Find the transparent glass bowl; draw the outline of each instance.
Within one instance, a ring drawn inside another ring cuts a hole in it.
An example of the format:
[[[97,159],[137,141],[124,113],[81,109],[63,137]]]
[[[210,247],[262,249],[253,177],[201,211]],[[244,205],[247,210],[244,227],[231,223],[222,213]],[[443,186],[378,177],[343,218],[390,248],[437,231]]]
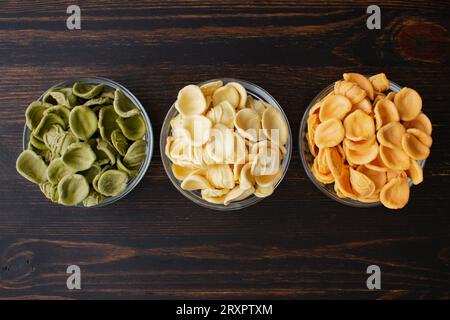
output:
[[[259,198],[253,195],[241,201],[233,202],[228,205],[215,204],[208,202],[201,197],[201,193],[198,191],[188,191],[181,188],[181,183],[173,174],[171,168],[172,162],[166,155],[164,152],[167,138],[171,133],[170,120],[179,114],[173,103],[166,116],[161,130],[160,141],[160,145],[161,155],[165,171],[173,184],[186,198],[203,207],[215,210],[226,211],[238,210],[252,205],[264,199],[265,198]],[[292,149],[292,134],[287,117],[279,103],[268,93],[268,92],[256,85],[247,81],[229,78],[219,78],[205,81],[197,85],[200,85],[214,81],[221,80],[225,84],[229,82],[239,82],[247,91],[247,93],[257,99],[260,99],[270,104],[279,110],[283,116],[288,126],[289,132],[289,137],[286,146],[287,153],[281,164],[282,176],[275,186],[275,189],[282,181],[287,171],[291,157]]]
[[[42,100],[45,92],[52,89],[64,87],[72,87],[75,82],[79,82],[96,85],[101,84],[105,85],[106,89],[120,89],[135,105],[140,111],[146,125],[147,131],[144,138],[147,142],[146,157],[139,170],[137,175],[130,179],[126,188],[122,193],[116,196],[106,198],[104,202],[88,208],[102,207],[113,203],[123,198],[134,189],[144,176],[151,162],[153,152],[154,140],[151,122],[142,104],[129,90],[120,84],[110,79],[99,77],[88,77],[86,78],[78,78],[68,79],[57,84],[48,89],[40,96],[38,100]],[[28,144],[31,132],[25,124],[23,135],[23,148],[24,150],[28,148]],[[77,207],[85,207],[82,205],[77,205]]]
[[[324,184],[316,179],[312,172],[312,167],[314,158],[310,152],[306,136],[307,136],[307,121],[310,109],[320,100],[334,90],[334,83],[324,89],[311,101],[304,114],[300,125],[299,136],[299,144],[300,156],[304,168],[309,178],[312,182],[319,190],[330,198],[342,204],[355,207],[366,208],[381,206],[381,202],[366,203],[351,199],[338,197],[334,189],[334,183],[330,184]],[[396,93],[400,91],[403,88],[390,80],[390,90]],[[425,160],[418,161],[419,165],[423,168],[425,164]],[[409,181],[409,185],[411,186],[413,182]]]

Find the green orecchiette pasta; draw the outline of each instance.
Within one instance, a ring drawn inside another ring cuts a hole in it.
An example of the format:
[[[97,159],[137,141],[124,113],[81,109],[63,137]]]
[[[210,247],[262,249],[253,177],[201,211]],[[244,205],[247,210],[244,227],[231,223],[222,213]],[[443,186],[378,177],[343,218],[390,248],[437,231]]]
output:
[[[96,159],[96,155],[92,150],[88,143],[82,142],[74,143],[69,146],[65,152],[62,158],[65,164],[70,167],[76,171],[83,171],[88,169],[92,166]]]
[[[39,150],[43,150],[44,151],[49,149],[44,142],[41,141],[36,138],[35,136],[31,135],[29,143],[30,143],[30,145]]]
[[[44,196],[53,202],[68,206],[81,205],[88,207],[99,205],[109,197],[118,196],[124,192],[130,180],[137,175],[147,155],[147,142],[144,138],[147,129],[140,110],[124,92],[100,85],[95,85],[78,82],[71,87],[60,87],[51,89],[43,95],[42,101],[32,102],[25,111],[26,125],[30,132],[27,147],[17,158],[16,167],[17,171],[28,180],[38,185]]]
[[[102,168],[102,169],[94,178],[92,182],[93,189],[98,192],[99,192],[98,187],[98,183],[99,179],[103,173],[111,168],[111,166],[109,165],[107,165]]]
[[[81,106],[76,106],[70,113],[69,121],[72,132],[80,139],[83,140],[87,140],[97,131],[98,123],[97,115],[89,107]]]
[[[104,86],[102,84],[98,85],[93,85],[85,84],[78,82],[77,82],[72,86],[73,94],[81,98],[86,99],[91,99],[95,97],[100,94],[103,90]]]
[[[117,123],[116,121],[118,117],[118,115],[114,110],[113,106],[109,105],[111,106],[106,106],[102,107],[99,111],[99,122],[98,124],[101,137],[106,140],[110,141],[112,132],[119,128]]]
[[[123,134],[120,129],[118,130],[114,130],[111,135],[111,141],[113,145],[117,151],[121,156],[124,156],[129,146],[128,140],[127,139]]]
[[[88,195],[90,190],[89,185],[84,176],[77,174],[71,174],[63,177],[58,185],[58,189],[59,203],[66,205],[76,205],[82,202]]]
[[[91,207],[99,204],[103,202],[105,198],[105,196],[91,189],[91,190],[88,196],[83,201],[83,205],[86,207]]]
[[[24,150],[19,156],[16,162],[16,168],[19,173],[24,177],[30,181],[34,183],[39,184],[47,181],[47,170],[48,166],[41,157],[34,152],[30,150]]]
[[[52,183],[51,183],[47,181],[46,182],[40,183],[39,186],[42,193],[49,199],[51,199],[50,192],[52,187]]]
[[[98,173],[99,174],[102,171],[101,166],[94,163],[90,168],[84,171],[79,172],[79,174],[83,175],[86,179],[89,184],[91,184],[94,179]]]
[[[33,130],[32,134],[39,140],[43,140],[43,135],[48,131],[51,126],[55,125],[59,125],[62,129],[66,129],[66,125],[63,119],[57,115],[53,113],[49,113],[49,114],[44,115],[41,120],[37,127]]]
[[[139,140],[137,141],[136,141],[130,146],[123,159],[123,163],[129,168],[135,168],[141,165],[141,164],[144,160],[146,156],[146,142],[143,140]]]
[[[62,134],[59,141],[58,139],[58,150],[59,154],[63,155],[67,149],[71,144],[76,143],[79,141],[77,137],[71,132],[66,132],[63,136]]]
[[[70,109],[74,107],[77,103],[77,98],[73,93],[71,88],[62,88],[58,89],[54,89],[47,92],[43,99],[44,102],[53,103],[55,104],[64,106]]]
[[[47,148],[54,151],[56,150],[56,146],[61,135],[63,135],[66,131],[63,130],[61,126],[57,125],[53,125],[48,128],[48,129],[43,135],[43,139],[42,139]]]
[[[133,177],[137,174],[137,170],[131,169],[130,169],[124,164],[123,163],[121,158],[117,158],[116,165],[117,165],[117,169],[122,171],[126,173],[131,177]]]
[[[34,152],[41,157],[43,157],[42,158],[46,164],[48,164],[55,159],[58,158],[58,155],[54,152],[50,150],[38,150]],[[28,149],[31,150],[33,149]]]
[[[97,157],[95,162],[93,163],[97,165],[103,166],[107,164],[110,164],[111,160],[109,156],[102,150],[98,149],[95,146],[95,149],[93,149]]]
[[[48,166],[47,173],[48,180],[53,184],[58,184],[61,179],[65,176],[69,174],[75,173],[75,170],[67,165],[65,163],[62,159],[63,158],[57,158],[50,162]]]
[[[38,126],[41,121],[44,114],[45,110],[52,106],[52,105],[39,101],[35,101],[30,104],[26,110],[25,114],[26,116],[26,123],[27,127],[31,130],[33,130]]]
[[[101,139],[97,139],[97,149],[104,152],[108,158],[111,165],[114,165],[116,161],[116,151],[112,145],[106,140]]]
[[[121,90],[117,90],[115,91],[114,106],[115,112],[120,116],[124,118],[128,118],[134,116],[139,115],[139,111],[130,99],[126,96],[124,94]]]
[[[41,192],[49,199],[53,202],[56,203],[58,202],[59,197],[57,189],[57,185],[47,181],[39,185]]]
[[[64,122],[64,127],[68,127],[69,125],[69,120],[70,110],[66,107],[62,105],[55,105],[57,106],[52,106],[48,108],[44,111],[44,115],[46,115],[50,113],[53,113],[59,116]]]
[[[91,99],[85,102],[82,106],[93,107],[93,106],[106,105],[111,103],[112,101],[110,98],[106,97],[99,97],[97,98]]]
[[[100,97],[105,97],[110,99],[111,101],[115,99],[115,91],[111,90],[105,90],[101,93]]]
[[[133,141],[141,139],[145,134],[146,132],[146,128],[145,123],[141,115],[138,115],[127,118],[125,118],[119,117],[116,122],[117,122],[122,132],[126,138]]]
[[[115,196],[121,193],[125,190],[128,180],[128,176],[125,172],[118,170],[110,169],[112,170],[108,170],[101,174],[100,179],[99,177],[97,188],[100,193],[106,196]]]

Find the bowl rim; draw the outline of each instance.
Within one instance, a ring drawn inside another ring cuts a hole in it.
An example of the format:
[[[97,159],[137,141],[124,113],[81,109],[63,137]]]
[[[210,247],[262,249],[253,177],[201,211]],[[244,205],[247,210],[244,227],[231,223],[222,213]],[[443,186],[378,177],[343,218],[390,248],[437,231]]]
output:
[[[198,196],[193,192],[182,189],[179,181],[174,176],[171,169],[172,162],[165,154],[166,139],[170,130],[170,120],[179,113],[176,109],[174,101],[167,112],[161,128],[160,139],[160,147],[161,157],[166,174],[171,182],[180,193],[197,205],[206,208],[222,212],[240,210],[260,202],[266,198],[260,198],[253,195],[243,200],[232,202],[228,205],[216,204],[210,203]],[[216,81],[223,81],[224,84],[231,82],[237,82],[244,86],[248,94],[269,103],[281,112],[287,124],[289,132],[289,137],[286,146],[287,152],[282,162],[283,168],[282,176],[274,186],[274,191],[281,184],[288,170],[291,160],[293,145],[293,141],[292,131],[286,114],[277,100],[269,93],[264,89],[257,85],[249,81],[235,78],[224,77],[222,78],[215,78],[204,81],[197,84],[199,86]]]
[[[75,205],[69,207],[83,208],[90,209],[103,207],[114,203],[120,200],[130,193],[139,183],[144,177],[148,170],[153,156],[154,148],[154,139],[153,128],[149,117],[143,105],[137,97],[128,89],[126,87],[115,81],[104,77],[94,76],[88,76],[84,77],[74,77],[68,78],[53,85],[43,92],[36,101],[41,101],[46,93],[50,90],[63,87],[64,86],[72,85],[76,82],[79,82],[91,84],[103,84],[110,87],[112,89],[121,89],[127,97],[130,98],[139,110],[144,119],[147,129],[146,135],[144,137],[147,142],[146,157],[139,170],[137,175],[130,179],[125,190],[121,194],[112,197],[108,197],[101,203],[93,206],[87,207],[81,204]],[[31,131],[25,123],[22,140],[24,150],[28,149],[28,143]]]
[[[315,187],[328,197],[342,204],[353,207],[364,208],[370,208],[383,206],[382,205],[381,201],[367,203],[347,198],[339,198],[335,192],[329,191],[325,184],[319,181],[314,177],[306,159],[305,153],[310,153],[309,148],[305,146],[305,142],[307,130],[307,120],[309,117],[309,111],[319,100],[325,97],[325,95],[330,93],[334,87],[334,82],[328,85],[317,94],[316,94],[307,107],[302,117],[299,129],[298,142],[300,158],[304,169],[308,177]],[[390,80],[389,90],[398,93],[403,87],[396,83]],[[418,161],[420,166],[424,168],[426,160]],[[410,188],[412,183],[408,177]],[[366,77],[370,77],[370,75],[365,75]]]

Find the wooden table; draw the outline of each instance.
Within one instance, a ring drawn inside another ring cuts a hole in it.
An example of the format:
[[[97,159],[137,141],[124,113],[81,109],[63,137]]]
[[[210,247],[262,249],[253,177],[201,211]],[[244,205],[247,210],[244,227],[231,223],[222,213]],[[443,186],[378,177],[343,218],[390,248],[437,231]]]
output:
[[[450,155],[449,25],[450,3],[443,1],[381,1],[382,30],[367,30],[367,4],[360,1],[270,1],[258,6],[259,1],[105,1],[81,1],[81,30],[68,31],[66,27],[66,8],[72,1],[5,1],[0,2],[0,224],[0,298],[307,298],[361,298],[365,299],[416,298],[450,298],[450,214],[449,195]],[[391,211],[384,208],[360,209],[340,205],[320,193],[307,178],[299,157],[297,135],[301,117],[310,100],[324,87],[350,71],[366,73],[386,72],[397,83],[417,89],[423,95],[424,111],[432,118],[434,145],[426,166],[424,183],[413,188],[410,203],[403,211]],[[111,78],[128,87],[144,104],[154,126],[156,148],[151,165],[144,179],[132,193],[116,204],[100,209],[67,208],[49,203],[36,188],[17,174],[14,168],[16,157],[20,153],[25,107],[51,85],[67,78],[91,75]],[[236,77],[256,83],[274,95],[288,115],[294,136],[294,148],[291,164],[286,177],[273,196],[243,211],[222,213],[201,208],[184,198],[173,186],[164,172],[158,147],[160,130],[164,116],[182,86],[216,77]],[[73,264],[81,266],[83,289],[71,291],[66,288],[66,268]],[[366,267],[379,264],[382,272],[382,289],[371,291],[366,288]]]

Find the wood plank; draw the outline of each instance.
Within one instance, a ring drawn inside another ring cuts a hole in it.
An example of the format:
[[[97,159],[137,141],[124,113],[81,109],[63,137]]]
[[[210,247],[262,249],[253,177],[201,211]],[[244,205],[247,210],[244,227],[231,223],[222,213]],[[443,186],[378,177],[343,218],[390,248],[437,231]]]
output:
[[[271,298],[448,299],[450,295],[450,229],[448,177],[450,173],[448,86],[450,71],[449,3],[444,1],[382,1],[382,31],[368,31],[365,25],[367,1],[264,1],[190,1],[82,1],[82,31],[67,31],[65,25],[67,1],[7,1],[0,2],[0,230],[0,299],[158,298]],[[320,90],[350,70],[368,74],[384,71],[394,82],[417,89],[423,97],[425,111],[433,122],[433,148],[425,169],[425,183],[412,189],[411,200],[405,209],[395,213],[384,208],[358,209],[340,205],[320,193],[309,180],[299,159],[298,134],[300,120],[309,102]],[[154,155],[149,171],[134,191],[119,202],[106,208],[90,209],[67,208],[49,203],[36,188],[19,176],[14,169],[16,157],[20,153],[26,106],[50,86],[67,78],[90,75],[104,76],[119,82],[131,90],[143,103],[152,121],[155,137]],[[294,137],[294,148],[290,167],[284,180],[273,196],[249,208],[236,212],[220,213],[196,206],[177,192],[165,174],[160,157],[159,134],[165,114],[182,86],[218,77],[235,77],[253,82],[266,89],[280,102],[288,116]],[[382,291],[369,291],[366,287],[366,267],[371,264],[381,265],[382,273]],[[77,263],[82,269],[82,290],[73,292],[66,289],[66,267]]]

